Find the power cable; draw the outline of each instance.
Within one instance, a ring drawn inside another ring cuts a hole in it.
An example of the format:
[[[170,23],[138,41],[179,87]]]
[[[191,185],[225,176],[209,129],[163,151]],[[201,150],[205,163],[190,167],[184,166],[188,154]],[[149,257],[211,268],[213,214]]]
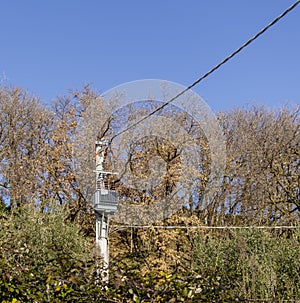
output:
[[[281,226],[208,226],[202,225],[203,226],[198,225],[192,226],[179,225],[181,226],[161,225],[111,225],[111,227],[122,229],[133,228],[148,229],[146,228],[163,229],[212,229],[210,230],[217,229],[299,229],[300,227],[300,226],[287,226],[289,225]]]
[[[223,60],[212,68],[202,76],[183,90],[159,107],[144,117],[137,121],[118,133],[111,137],[110,142],[117,137],[124,133],[133,128],[159,111],[164,108],[178,98],[198,84],[203,80],[222,66],[253,42],[270,28],[291,11],[300,3],[300,0],[298,0],[289,7],[282,13],[262,29],[255,35],[242,45]]]

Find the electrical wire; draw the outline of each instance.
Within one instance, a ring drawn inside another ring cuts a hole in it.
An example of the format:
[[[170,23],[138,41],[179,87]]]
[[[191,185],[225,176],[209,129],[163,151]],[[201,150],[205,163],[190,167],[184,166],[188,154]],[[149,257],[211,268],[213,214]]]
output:
[[[198,84],[203,80],[213,73],[223,65],[239,53],[258,38],[270,28],[274,25],[286,15],[294,9],[300,2],[300,0],[298,0],[294,3],[272,21],[246,42],[219,63],[212,68],[202,76],[176,95],[156,109],[118,133],[114,135],[110,138],[110,143],[117,137],[135,127],[139,124],[147,119],[171,103]],[[146,225],[112,225],[111,227],[119,229],[135,228],[139,228],[146,229],[144,228],[167,229],[296,229],[300,228],[300,226],[172,226]]]
[[[289,7],[277,17],[241,46],[233,52],[223,60],[212,68],[202,76],[168,101],[144,117],[137,121],[118,133],[111,137],[110,142],[117,137],[135,127],[142,122],[152,116],[159,111],[164,108],[178,98],[198,84],[222,66],[253,42],[270,28],[291,11],[300,3],[300,0],[298,0]]]
[[[299,229],[300,227],[300,226],[287,226],[289,225],[281,226],[204,226],[206,225],[198,226],[188,226],[182,225],[178,226],[158,225],[111,225],[111,227],[122,229],[135,228],[145,229],[149,228],[160,229]]]

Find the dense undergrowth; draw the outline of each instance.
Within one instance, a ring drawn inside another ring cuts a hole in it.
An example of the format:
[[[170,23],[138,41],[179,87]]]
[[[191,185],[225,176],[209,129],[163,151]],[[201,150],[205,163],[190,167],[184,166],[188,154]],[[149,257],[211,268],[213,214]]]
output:
[[[94,238],[83,235],[79,225],[66,221],[67,215],[62,209],[55,209],[44,213],[21,209],[15,211],[1,210],[0,251],[0,303],[37,302],[296,302],[300,297],[300,230],[285,229],[267,230],[254,229],[238,230],[200,231],[193,234],[193,248],[185,252],[187,262],[182,258],[177,260],[177,267],[166,267],[164,271],[157,266],[153,266],[145,254],[138,254],[134,251],[127,251],[111,243],[111,249],[115,257],[111,259],[110,278],[108,283],[99,282],[96,265],[100,263],[94,248]],[[183,240],[186,235],[177,231],[176,235]],[[163,256],[157,256],[159,263],[167,259]],[[148,265],[146,272],[141,269]],[[170,231],[164,230],[166,237]]]

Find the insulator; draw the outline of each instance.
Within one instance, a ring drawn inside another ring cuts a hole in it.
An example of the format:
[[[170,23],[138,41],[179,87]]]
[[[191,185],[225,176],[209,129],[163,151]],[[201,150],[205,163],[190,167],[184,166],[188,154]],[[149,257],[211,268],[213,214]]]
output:
[[[109,189],[109,185],[108,187],[109,183],[108,185],[108,180],[104,180],[104,185],[105,189]]]

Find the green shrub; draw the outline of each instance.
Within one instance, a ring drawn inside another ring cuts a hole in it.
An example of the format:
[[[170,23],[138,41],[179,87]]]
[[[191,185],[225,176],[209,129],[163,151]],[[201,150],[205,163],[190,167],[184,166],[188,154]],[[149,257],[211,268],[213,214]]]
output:
[[[3,302],[89,302],[101,294],[95,283],[95,260],[92,255],[94,245],[82,236],[79,225],[65,221],[66,213],[59,208],[43,213],[23,209],[19,209],[13,212],[2,211],[0,221],[1,226],[0,235],[0,296]]]
[[[237,231],[211,232],[205,235],[199,236],[197,247],[194,253],[195,268],[204,277],[208,276],[214,281],[218,279],[221,281],[222,288],[226,290],[231,290],[233,297],[243,300],[294,300],[300,298],[300,245],[299,238],[300,234],[299,230],[291,232],[289,237],[265,230],[254,229]]]
[[[80,226],[66,220],[68,214],[58,207],[44,213],[22,209],[11,211],[3,209],[0,213],[0,303],[53,302],[112,302],[127,303],[131,302],[142,303],[151,302],[155,303],[166,302],[239,302],[272,300],[278,302],[287,301],[294,302],[300,298],[300,232],[297,230],[284,233],[253,229],[247,230],[232,230],[214,231],[196,234],[194,250],[187,252],[187,258],[193,257],[193,261],[189,268],[179,267],[172,272],[163,272],[149,266],[149,270],[145,274],[141,274],[140,268],[147,260],[134,258],[129,252],[110,263],[110,279],[108,283],[98,281],[96,266],[100,261],[96,257],[94,246],[94,239],[83,236]]]

